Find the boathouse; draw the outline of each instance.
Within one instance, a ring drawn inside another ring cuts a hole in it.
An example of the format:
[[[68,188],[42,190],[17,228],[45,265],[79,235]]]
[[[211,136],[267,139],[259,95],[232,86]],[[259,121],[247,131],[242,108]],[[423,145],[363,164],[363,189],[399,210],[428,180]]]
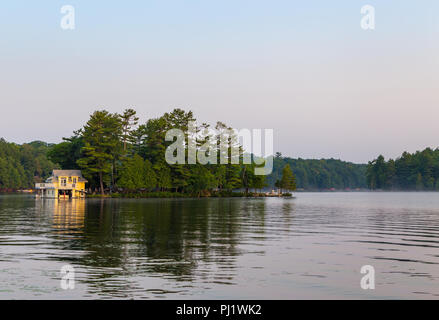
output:
[[[52,176],[47,179],[45,183],[38,183],[34,186],[37,191],[37,196],[48,198],[58,198],[62,199],[77,198],[85,198],[85,185],[88,181],[84,179],[80,170],[53,170]]]

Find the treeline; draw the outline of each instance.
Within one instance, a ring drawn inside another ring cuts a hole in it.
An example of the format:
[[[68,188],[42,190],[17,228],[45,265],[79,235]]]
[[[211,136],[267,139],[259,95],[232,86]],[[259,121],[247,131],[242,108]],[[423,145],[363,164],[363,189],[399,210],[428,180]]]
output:
[[[114,114],[104,110],[94,112],[86,124],[71,137],[59,144],[53,146],[48,152],[48,157],[51,161],[60,165],[62,169],[81,169],[84,175],[89,180],[89,186],[93,193],[118,192],[130,193],[135,192],[167,192],[196,195],[209,195],[215,192],[229,194],[234,190],[242,188],[247,195],[251,190],[257,191],[263,189],[266,185],[266,176],[254,175],[255,164],[242,165],[243,150],[239,146],[237,139],[229,138],[229,147],[225,150],[220,147],[220,140],[211,136],[201,138],[197,135],[195,141],[198,150],[207,143],[211,145],[209,150],[216,150],[217,160],[203,165],[198,163],[189,165],[181,164],[169,164],[165,159],[166,148],[174,142],[165,140],[167,131],[171,129],[178,129],[188,133],[188,123],[196,121],[191,111],[186,112],[180,109],[176,109],[157,118],[152,119],[140,124],[135,110],[127,109],[121,114]],[[230,160],[232,147],[238,147],[239,151],[240,164],[219,164],[221,154]],[[217,122],[215,126],[216,132],[225,132],[232,128],[221,122]],[[210,125],[204,123],[196,128],[196,133],[206,132],[210,129]],[[187,144],[183,152],[188,155]],[[286,189],[293,183],[289,183]]]
[[[259,176],[254,174],[255,165],[242,165],[244,150],[239,147],[240,164],[216,164],[224,153],[230,158],[232,147],[236,147],[237,139],[230,137],[228,150],[221,149],[218,141],[209,136],[196,140],[197,150],[211,140],[211,147],[217,150],[217,159],[215,163],[183,165],[185,164],[168,164],[165,159],[166,148],[174,141],[165,141],[166,132],[171,129],[179,129],[187,133],[189,121],[196,121],[192,112],[176,109],[159,117],[140,123],[134,109],[127,109],[121,114],[113,113],[103,110],[94,112],[84,126],[58,144],[50,144],[38,141],[20,145],[0,139],[0,190],[32,188],[35,182],[42,182],[50,175],[53,169],[80,169],[89,182],[88,186],[93,193],[117,192],[128,193],[156,193],[189,194],[198,196],[219,193],[230,195],[233,190],[241,189],[245,193],[260,191],[265,188],[317,190],[370,188],[374,190],[439,190],[439,149],[433,150],[429,148],[412,154],[405,152],[399,158],[386,161],[382,155],[367,164],[356,164],[333,159],[308,160],[287,158],[277,153],[273,162],[273,173],[267,176]],[[225,132],[230,129],[225,123],[217,122],[214,127],[217,132]],[[203,123],[196,128],[197,133],[211,129],[209,124]],[[187,147],[184,151],[188,157]]]
[[[6,142],[2,137],[0,140],[0,190],[13,189],[33,188],[35,182],[40,182],[49,176],[53,169],[57,166],[48,159],[46,155],[51,146],[46,143],[38,141],[21,145]]]
[[[114,192],[134,193],[133,192],[194,194],[200,195],[218,192],[230,194],[232,190],[241,189],[246,193],[261,190],[266,187],[292,190],[296,187],[307,190],[342,189],[366,188],[366,165],[359,165],[332,159],[326,160],[311,160],[284,158],[278,153],[274,160],[273,173],[268,176],[258,176],[254,174],[255,165],[218,164],[170,165],[165,160],[165,150],[173,142],[165,140],[165,135],[168,130],[177,128],[187,132],[188,122],[196,120],[191,112],[176,109],[159,117],[140,123],[135,111],[127,108],[122,114],[114,114],[104,110],[94,112],[85,125],[59,144],[51,144],[36,142],[20,145],[0,141],[0,188],[7,189],[33,188],[34,183],[44,181],[54,168],[67,169],[80,169],[89,182],[88,186],[93,193]],[[230,129],[226,124],[219,122],[214,126],[218,133]],[[209,129],[211,125],[203,124],[197,128],[197,132]],[[207,141],[197,141],[197,148]],[[242,164],[243,150],[240,148],[240,158]],[[238,143],[232,139],[228,141],[232,145]],[[218,159],[222,153],[218,148]],[[230,156],[230,147],[226,152]]]
[[[373,190],[377,189],[388,190],[439,190],[439,149],[432,150],[431,147],[427,149],[413,153],[404,152],[401,157],[397,158],[396,160],[390,159],[387,162],[382,155],[368,164],[366,174],[368,187]]]
[[[267,178],[267,182],[270,187],[276,187],[276,181],[281,179],[283,168],[288,164],[295,175],[297,188],[307,190],[326,190],[334,188],[338,190],[363,188],[367,188],[365,175],[366,169],[366,165],[362,164],[356,164],[333,159],[322,159],[318,160],[310,159],[295,159],[284,157],[278,152],[274,159],[273,173]]]

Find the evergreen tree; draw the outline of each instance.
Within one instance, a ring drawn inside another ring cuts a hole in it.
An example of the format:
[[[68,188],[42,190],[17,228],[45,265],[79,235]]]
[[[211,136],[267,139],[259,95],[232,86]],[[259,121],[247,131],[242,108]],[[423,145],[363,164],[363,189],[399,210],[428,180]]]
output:
[[[132,109],[126,109],[123,113],[122,115],[119,115],[121,123],[121,136],[123,144],[123,149],[126,153],[127,149],[127,142],[132,143],[135,141],[135,137],[133,134],[133,129],[137,124],[139,119],[136,115],[136,111]]]
[[[198,165],[193,165],[193,174],[191,177],[189,187],[189,191],[196,194],[199,198],[203,191],[206,192],[210,190],[215,187],[215,178],[213,174],[205,167],[207,166],[196,164]]]
[[[108,113],[110,112],[104,110],[94,112],[87,123],[83,128],[82,135],[85,145],[82,149],[82,156],[77,162],[79,166],[83,169],[85,176],[98,176],[100,189],[102,196],[104,193],[104,175],[111,174],[114,166],[113,160],[114,160],[120,147],[121,123],[118,115]]]
[[[253,187],[254,171],[254,165],[244,165],[242,166],[241,175],[241,184],[244,189],[245,187],[245,193],[247,196],[249,192],[249,188]]]
[[[151,190],[155,188],[157,184],[157,179],[153,166],[150,161],[146,159],[144,162],[143,174],[144,178],[144,188]]]
[[[253,184],[252,185],[255,190],[259,190],[261,192],[263,188],[267,186],[266,180],[267,178],[267,176],[263,175],[254,175],[252,180]]]
[[[157,187],[158,187],[160,191],[164,191],[172,187],[172,184],[171,171],[168,165],[163,160],[157,162],[153,164],[153,168],[156,174],[157,183]]]
[[[40,141],[36,141],[21,145],[6,142],[4,139],[0,139],[0,189],[13,189],[34,188],[34,183],[44,181],[57,166],[46,157],[47,152],[52,146],[46,143]]]
[[[281,188],[289,191],[293,191],[296,190],[296,186],[295,177],[289,165],[287,164],[283,169],[282,173],[282,177],[280,182]]]
[[[122,167],[120,173],[120,178],[118,182],[119,186],[125,189],[132,190],[136,190],[140,189],[145,188],[146,183],[145,170],[145,164],[143,158],[136,154],[133,158],[124,159]]]
[[[151,164],[148,160],[143,160],[143,158],[138,155],[134,155],[132,158],[128,158],[124,159],[121,171],[120,172],[120,178],[118,182],[119,186],[125,189],[132,190],[146,189],[150,190],[156,186],[156,176]]]
[[[84,146],[84,142],[82,137],[80,135],[80,131],[76,131],[74,136],[67,138],[63,138],[64,142],[54,145],[48,150],[47,154],[47,158],[51,161],[60,165],[61,169],[69,170],[74,169],[79,169],[77,162],[81,156],[81,151]]]
[[[145,140],[147,133],[145,124],[142,124],[136,129],[131,133],[133,142],[133,151],[134,153],[139,155],[143,158],[145,159],[146,158],[147,148],[145,144]]]
[[[432,150],[430,147],[422,151],[418,151],[412,154],[405,152],[400,157],[395,160],[390,159],[386,162],[382,156],[370,162],[367,168],[367,178],[368,184],[371,189],[390,189],[413,190],[434,190],[438,188],[439,176],[439,149]]]

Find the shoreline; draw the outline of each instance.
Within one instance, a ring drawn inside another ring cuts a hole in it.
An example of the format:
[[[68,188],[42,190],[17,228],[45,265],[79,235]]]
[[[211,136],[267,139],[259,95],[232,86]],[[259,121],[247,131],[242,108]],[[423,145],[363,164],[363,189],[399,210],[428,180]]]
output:
[[[92,195],[87,195],[85,199],[103,198],[120,199],[163,199],[192,199],[215,198],[269,198],[267,197],[285,198],[292,197],[292,193],[286,193],[279,195],[275,194],[253,193],[249,192],[248,194],[237,192],[230,192],[210,194],[203,194],[199,195],[191,194],[178,193],[166,192],[151,192],[149,193],[117,193],[102,195],[98,194]]]
[[[181,198],[190,198],[194,199],[209,198],[284,198],[292,197],[292,193],[285,193],[281,195],[271,194],[260,194],[250,193],[247,195],[237,192],[229,194],[217,195],[202,195],[198,196],[191,194],[186,194],[166,192],[152,192],[150,193],[117,193],[101,195],[99,194],[92,194],[85,197],[86,199],[101,198],[110,198],[114,199],[119,198],[129,199],[168,198],[172,199]],[[297,194],[300,193],[439,193],[439,190],[370,190],[364,189],[366,190],[296,190],[293,192]],[[31,195],[35,196],[36,194],[35,190],[0,190],[0,195]]]

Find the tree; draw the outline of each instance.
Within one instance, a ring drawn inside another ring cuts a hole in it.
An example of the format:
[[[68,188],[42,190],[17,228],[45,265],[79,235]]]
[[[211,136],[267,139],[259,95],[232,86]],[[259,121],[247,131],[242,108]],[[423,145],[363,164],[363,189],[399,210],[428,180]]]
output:
[[[260,191],[265,187],[267,186],[266,180],[267,178],[267,176],[263,175],[253,175],[252,183],[253,181],[252,187],[259,190]]]
[[[132,136],[132,143],[133,151],[134,153],[139,155],[143,158],[146,158],[147,149],[145,143],[145,139],[147,135],[146,126],[147,125],[141,124],[137,129],[133,130],[131,134]]]
[[[121,132],[122,130],[121,136],[123,144],[123,149],[126,153],[127,149],[127,142],[133,143],[134,139],[133,132],[132,133],[133,128],[137,125],[139,119],[136,115],[136,111],[133,109],[126,109],[123,114],[119,116],[121,123]]]
[[[171,172],[169,167],[163,160],[157,162],[153,164],[153,168],[156,173],[157,181],[157,186],[161,192],[172,187],[172,183]]]
[[[124,159],[124,160],[120,174],[120,178],[118,184],[122,188],[130,190],[151,189],[155,187],[156,183],[156,177],[153,169],[151,163],[147,160],[143,160],[143,158],[138,155],[135,155],[131,158]]]
[[[135,190],[139,189],[144,188],[145,181],[144,166],[144,160],[140,156],[136,155],[132,158],[128,158],[124,159],[122,167],[120,171],[120,177],[118,183],[119,186],[125,189],[131,190]]]
[[[220,164],[220,166],[226,167],[223,173],[225,177],[225,182],[223,186],[226,190],[230,192],[234,189],[243,187],[243,174],[241,165],[239,164],[232,163],[232,150],[238,150],[238,154],[233,156],[237,156],[240,163],[242,163],[243,157],[243,151],[242,147],[239,142],[238,136],[233,132],[232,128],[221,122],[217,122],[215,128],[220,136],[227,137],[226,141],[228,147],[223,149],[224,150],[219,149],[217,152],[218,159],[218,163],[220,163],[220,158],[227,159],[227,164]],[[217,141],[217,148],[220,148],[220,142],[221,141]]]
[[[416,179],[416,190],[418,190],[419,191],[424,189],[424,186],[422,177],[421,173],[418,173]]]
[[[273,185],[279,190],[280,190],[282,186],[281,185],[281,181],[280,180],[276,180],[275,184]]]
[[[366,175],[367,164],[356,164],[334,159],[294,159],[286,157],[273,158],[273,172],[266,177],[267,185],[274,188],[276,180],[280,180],[282,175],[282,170],[286,164],[290,165],[291,169],[294,173],[296,180],[297,188],[301,188],[309,190],[337,188],[335,189],[358,188],[367,188]]]
[[[106,110],[94,112],[82,130],[82,135],[84,142],[84,146],[82,149],[82,157],[76,162],[83,170],[85,176],[98,176],[101,194],[104,195],[104,175],[112,173],[113,165],[113,161],[120,144],[121,128],[121,124],[119,116],[116,114],[111,114]]]
[[[144,167],[143,171],[144,177],[144,187],[149,190],[150,190],[156,187],[157,183],[157,178],[153,168],[153,166],[150,161],[146,159],[145,161],[144,159]]]
[[[182,191],[188,186],[191,175],[191,169],[188,165],[182,164],[175,164],[170,166],[170,170],[172,183],[172,187],[173,189],[174,187],[177,192],[180,190]]]
[[[289,165],[287,164],[283,169],[282,173],[282,177],[280,182],[281,188],[286,189],[284,190],[292,191],[296,190],[296,186],[295,177]]]
[[[213,174],[205,167],[207,166],[196,164],[198,165],[193,165],[193,174],[191,177],[189,187],[189,191],[196,194],[199,198],[203,191],[208,191],[215,187],[215,178]]]
[[[226,169],[224,165],[218,165],[214,166],[213,172],[215,180],[216,188],[217,188],[221,191],[223,189],[227,182],[226,177]]]
[[[391,159],[386,162],[382,156],[370,162],[369,162],[366,173],[368,184],[371,189],[390,189],[413,190],[434,190],[438,188],[439,174],[439,149],[432,150],[430,147],[422,151],[418,151],[412,154],[405,152],[400,157],[395,160]]]
[[[253,164],[251,165],[244,165],[242,166],[241,175],[241,184],[245,189],[245,194],[248,195],[249,191],[249,187],[250,189],[253,185],[254,173],[254,166]]]
[[[79,169],[77,161],[81,156],[81,151],[84,146],[84,142],[82,137],[80,135],[80,131],[76,131],[74,136],[67,138],[63,138],[64,141],[58,144],[54,145],[48,150],[47,155],[48,159],[55,163],[59,164],[62,169]]]

